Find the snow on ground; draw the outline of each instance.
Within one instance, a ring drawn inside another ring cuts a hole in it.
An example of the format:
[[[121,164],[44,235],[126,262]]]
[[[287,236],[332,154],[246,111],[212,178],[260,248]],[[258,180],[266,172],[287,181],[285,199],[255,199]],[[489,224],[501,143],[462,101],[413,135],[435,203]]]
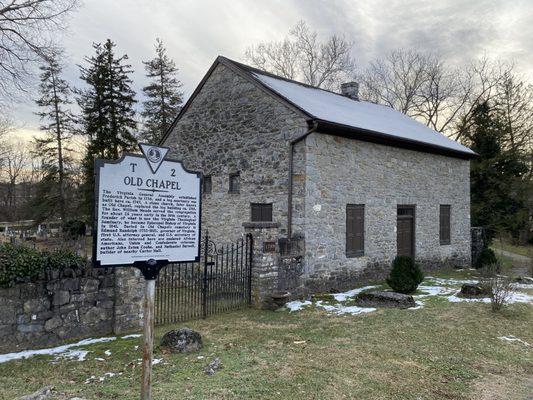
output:
[[[340,304],[342,303],[332,304],[323,304],[323,301],[317,301],[315,304],[316,307],[322,308],[329,312],[339,315],[348,314],[354,315],[363,313],[367,313],[371,312],[376,311],[376,308],[369,307],[347,306]]]
[[[355,297],[355,296],[364,291],[376,288],[379,287],[374,285],[375,286],[367,286],[359,288],[354,289],[343,293],[339,293],[333,294],[334,299],[339,302],[342,302],[347,300],[347,299]]]
[[[511,335],[507,336],[505,336],[499,337],[497,338],[503,341],[512,342],[516,342],[522,344],[527,347],[531,346],[529,343],[521,339]]]
[[[88,351],[81,349],[76,349],[76,348],[93,344],[108,342],[116,340],[116,337],[105,337],[94,339],[91,338],[82,340],[76,343],[69,344],[46,349],[30,350],[23,351],[14,353],[0,354],[0,363],[2,363],[13,360],[30,358],[37,355],[57,355],[56,360],[59,358],[77,359],[80,361],[84,361]]]
[[[490,303],[490,298],[466,298],[457,296],[461,286],[464,284],[475,284],[479,281],[471,279],[451,279],[428,276],[418,288],[420,294],[412,295],[416,302],[416,306],[408,309],[415,310],[423,308],[427,299],[433,297],[442,297],[453,303],[462,302],[477,302]],[[351,304],[346,304],[347,301],[351,300],[360,293],[367,290],[378,288],[380,286],[366,286],[342,293],[332,294],[335,301],[320,300],[313,302],[308,300],[304,301],[291,301],[285,305],[291,312],[301,310],[306,307],[313,306],[323,309],[329,313],[338,315],[349,314],[354,315],[376,311],[376,308],[364,307],[358,307]],[[533,296],[519,290],[528,289],[532,285],[514,284],[515,291],[510,294],[509,303],[529,303],[533,304]]]
[[[310,301],[302,301],[297,300],[289,302],[285,305],[291,312],[294,311],[298,311],[304,308],[304,307],[312,305],[312,302]]]
[[[122,336],[121,339],[125,339],[138,338],[142,336],[141,334],[128,334],[130,335]]]

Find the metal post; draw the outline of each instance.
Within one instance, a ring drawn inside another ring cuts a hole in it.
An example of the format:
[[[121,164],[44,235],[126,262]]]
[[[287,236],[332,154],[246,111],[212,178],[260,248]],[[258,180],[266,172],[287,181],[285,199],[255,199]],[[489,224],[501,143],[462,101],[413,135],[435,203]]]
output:
[[[141,400],[152,400],[151,392],[152,372],[153,348],[154,324],[154,308],[155,286],[155,279],[149,279],[151,280],[146,280],[145,295],[143,306],[144,330],[144,342],[142,362]]]
[[[143,323],[144,327],[142,367],[141,392],[141,400],[151,400],[152,372],[153,350],[154,328],[155,306],[155,286],[158,273],[157,262],[154,260],[147,261],[142,270],[145,280],[145,294],[143,304]]]

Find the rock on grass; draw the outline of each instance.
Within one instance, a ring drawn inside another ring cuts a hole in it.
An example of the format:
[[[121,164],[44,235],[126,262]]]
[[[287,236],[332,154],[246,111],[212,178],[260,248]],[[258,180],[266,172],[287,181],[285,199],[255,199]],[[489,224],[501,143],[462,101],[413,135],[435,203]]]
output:
[[[203,346],[201,334],[189,328],[181,328],[181,329],[169,331],[163,337],[161,341],[161,347],[174,353],[188,353],[200,350]]]

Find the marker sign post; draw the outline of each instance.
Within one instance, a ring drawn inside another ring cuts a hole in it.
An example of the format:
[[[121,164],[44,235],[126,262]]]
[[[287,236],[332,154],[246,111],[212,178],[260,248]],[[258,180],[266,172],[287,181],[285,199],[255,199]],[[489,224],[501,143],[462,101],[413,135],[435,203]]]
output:
[[[94,267],[107,267],[132,266],[140,269],[146,281],[144,305],[144,340],[141,400],[151,400],[151,382],[153,343],[155,281],[161,268],[170,263],[191,262],[200,260],[201,173],[186,170],[180,161],[164,159],[169,149],[146,144],[139,144],[144,156],[129,154],[124,154],[120,160],[112,161],[97,159],[95,163],[95,207],[93,261]]]

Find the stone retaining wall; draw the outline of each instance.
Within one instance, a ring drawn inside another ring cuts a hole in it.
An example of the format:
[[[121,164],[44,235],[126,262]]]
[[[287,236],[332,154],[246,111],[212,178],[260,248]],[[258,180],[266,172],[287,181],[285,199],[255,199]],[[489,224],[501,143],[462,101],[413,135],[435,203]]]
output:
[[[0,288],[0,353],[19,351],[25,349],[50,346],[72,339],[76,339],[138,329],[141,325],[141,305],[143,287],[137,273],[131,268],[122,268],[118,274],[112,269],[67,269],[60,271],[51,271],[36,282],[19,284],[11,288]]]

